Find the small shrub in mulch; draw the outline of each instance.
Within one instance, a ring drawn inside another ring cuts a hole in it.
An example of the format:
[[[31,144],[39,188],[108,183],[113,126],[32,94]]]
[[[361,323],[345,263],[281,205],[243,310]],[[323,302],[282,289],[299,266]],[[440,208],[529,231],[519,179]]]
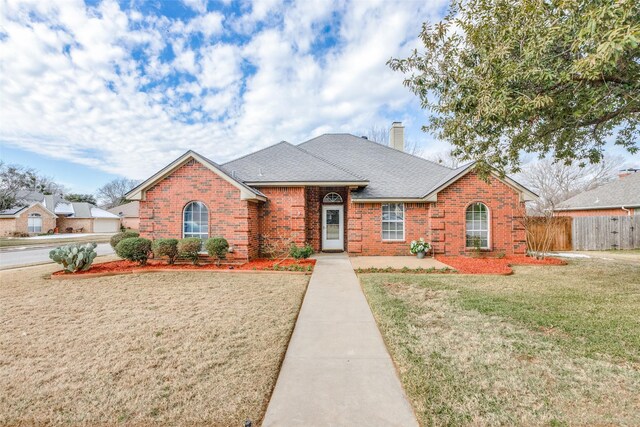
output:
[[[201,265],[185,264],[174,264],[170,265],[164,262],[153,260],[149,260],[146,265],[142,266],[135,262],[122,260],[109,262],[98,264],[94,264],[90,270],[77,272],[75,275],[117,273],[125,273],[145,271],[164,270],[187,271],[209,271],[234,270],[245,271],[249,270],[256,271],[273,271],[310,272],[313,270],[316,260],[311,259],[298,261],[294,260],[286,260],[282,261],[263,259],[259,259],[245,263],[233,265],[227,265],[205,264]],[[52,273],[58,275],[63,274],[63,271]]]

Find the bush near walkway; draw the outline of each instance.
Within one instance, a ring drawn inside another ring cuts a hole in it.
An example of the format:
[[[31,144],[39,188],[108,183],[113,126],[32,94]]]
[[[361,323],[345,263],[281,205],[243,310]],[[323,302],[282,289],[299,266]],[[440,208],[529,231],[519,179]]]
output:
[[[571,260],[567,266],[521,266],[513,276],[371,274],[361,276],[363,287],[390,352],[396,363],[404,386],[422,425],[640,425],[638,406],[640,393],[640,266],[636,264],[595,260]]]

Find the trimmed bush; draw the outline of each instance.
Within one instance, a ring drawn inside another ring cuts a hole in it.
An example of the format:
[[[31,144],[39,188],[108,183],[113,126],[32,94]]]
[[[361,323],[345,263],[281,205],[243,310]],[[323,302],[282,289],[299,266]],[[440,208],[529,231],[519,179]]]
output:
[[[191,260],[194,265],[198,265],[199,255],[202,244],[202,240],[198,238],[193,237],[191,238],[185,238],[179,241],[178,246],[178,252],[180,257],[186,259]]]
[[[178,255],[178,239],[166,238],[168,239],[158,239],[153,241],[152,246],[152,250],[155,257],[159,259],[163,257],[168,257],[168,264],[174,264],[175,260]]]
[[[124,238],[116,245],[115,252],[120,257],[127,260],[137,262],[141,265],[145,265],[151,251],[151,241],[148,239],[138,237]]]
[[[229,246],[228,242],[225,238],[221,237],[216,237],[205,240],[205,247],[210,257],[215,257],[218,265],[219,265],[221,260],[225,259],[228,252]]]
[[[123,231],[112,236],[110,240],[110,244],[114,251],[116,247],[119,242],[124,239],[129,238],[139,237],[139,233],[134,231]]]
[[[296,260],[309,258],[314,252],[313,248],[306,242],[304,246],[299,247],[294,243],[292,243],[290,249],[289,254]]]
[[[83,271],[89,269],[97,254],[95,251],[96,243],[88,243],[86,244],[75,244],[58,247],[49,252],[49,257],[55,262],[63,266],[65,272],[74,273],[78,271]]]

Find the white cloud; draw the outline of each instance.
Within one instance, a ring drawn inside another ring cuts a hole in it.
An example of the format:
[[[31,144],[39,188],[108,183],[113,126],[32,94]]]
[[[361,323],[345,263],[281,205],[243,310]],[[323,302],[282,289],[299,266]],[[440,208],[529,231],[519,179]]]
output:
[[[197,12],[201,13],[205,13],[207,10],[207,0],[181,0],[184,5],[192,9]]]
[[[144,178],[190,148],[221,162],[284,139],[295,143],[327,131],[357,132],[374,124],[383,125],[399,117],[412,120],[404,110],[416,100],[402,85],[402,75],[391,72],[385,63],[390,57],[407,54],[416,41],[422,20],[432,19],[444,3],[381,2],[296,1],[285,6],[278,0],[249,3],[243,16],[224,16],[214,11],[206,13],[206,2],[183,1],[200,15],[187,21],[122,8],[117,2],[106,0],[93,9],[80,2],[11,1],[0,10],[0,141],[16,147],[135,178]],[[193,44],[192,34],[201,32],[205,41]]]

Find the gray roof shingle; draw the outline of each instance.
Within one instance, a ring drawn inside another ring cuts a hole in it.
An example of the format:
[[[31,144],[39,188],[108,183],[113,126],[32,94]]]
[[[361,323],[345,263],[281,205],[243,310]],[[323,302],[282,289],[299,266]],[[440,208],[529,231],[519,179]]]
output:
[[[454,174],[454,170],[427,160],[366,139],[349,134],[325,134],[300,144],[298,148],[320,157],[353,173],[367,178],[370,183],[366,188],[353,193],[352,198],[357,199],[410,198],[422,198],[441,183]]]
[[[577,195],[565,201],[558,205],[557,210],[575,210],[580,208],[593,209],[612,207],[640,207],[640,171],[612,182],[603,185],[594,189]]]
[[[284,141],[231,161],[220,166],[228,173],[247,183],[292,182],[361,182],[366,185],[366,179],[336,164],[330,160],[301,149]]]

